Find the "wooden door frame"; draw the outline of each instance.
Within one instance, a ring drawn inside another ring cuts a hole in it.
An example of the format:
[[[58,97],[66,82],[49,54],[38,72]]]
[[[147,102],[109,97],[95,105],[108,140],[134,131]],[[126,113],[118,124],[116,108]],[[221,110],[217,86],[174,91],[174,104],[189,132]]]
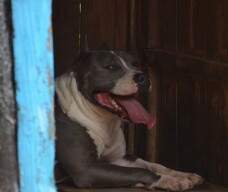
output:
[[[54,171],[55,136],[54,113],[54,66],[53,57],[52,34],[52,24],[51,20],[52,8],[52,0],[41,0],[37,1],[31,0],[12,0],[13,29],[14,29],[13,47],[15,70],[16,91],[17,113],[17,118],[18,132],[17,137],[19,170],[20,192],[55,192],[54,179],[53,175]]]

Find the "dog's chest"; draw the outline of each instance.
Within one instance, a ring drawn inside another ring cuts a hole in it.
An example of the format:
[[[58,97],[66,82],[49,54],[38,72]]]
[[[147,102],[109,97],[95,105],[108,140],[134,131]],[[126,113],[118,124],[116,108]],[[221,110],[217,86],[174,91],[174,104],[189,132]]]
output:
[[[96,145],[98,156],[110,162],[122,157],[125,153],[125,141],[122,129],[121,128],[121,121],[119,120],[117,121],[109,122],[108,124],[104,124],[91,127],[87,127],[87,131],[90,136],[94,141],[95,146]],[[100,128],[103,127],[102,129]]]

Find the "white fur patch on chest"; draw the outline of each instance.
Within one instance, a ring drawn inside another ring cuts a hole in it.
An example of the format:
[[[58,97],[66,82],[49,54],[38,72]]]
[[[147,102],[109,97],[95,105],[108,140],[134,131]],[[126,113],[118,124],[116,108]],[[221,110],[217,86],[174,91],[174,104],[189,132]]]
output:
[[[121,157],[125,154],[125,142],[122,130],[120,127],[121,125],[121,120],[118,116],[111,113],[107,111],[100,107],[98,107],[87,100],[78,90],[76,80],[72,72],[71,73],[65,74],[56,79],[56,90],[60,106],[65,114],[72,120],[78,122],[82,126],[86,128],[88,133],[93,140],[97,148],[98,156],[110,160]]]

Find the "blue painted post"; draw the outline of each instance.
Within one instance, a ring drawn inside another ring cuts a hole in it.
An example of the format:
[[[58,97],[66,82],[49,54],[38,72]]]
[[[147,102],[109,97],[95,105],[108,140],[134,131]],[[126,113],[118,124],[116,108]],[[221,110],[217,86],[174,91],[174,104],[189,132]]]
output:
[[[12,0],[13,21],[14,31],[14,53],[15,61],[16,91],[16,95],[18,110],[18,150],[19,160],[20,182],[20,192],[55,192],[53,173],[54,161],[54,147],[55,133],[53,113],[53,99],[54,89],[53,66],[52,32],[51,21],[51,0]]]

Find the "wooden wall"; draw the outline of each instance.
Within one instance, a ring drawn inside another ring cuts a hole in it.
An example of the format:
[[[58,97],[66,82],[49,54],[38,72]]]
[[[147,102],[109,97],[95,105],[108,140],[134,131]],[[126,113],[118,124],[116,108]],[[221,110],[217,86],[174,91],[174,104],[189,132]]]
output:
[[[70,0],[66,2],[59,0],[53,0],[53,25],[54,37],[55,61],[57,68],[57,74],[64,72],[64,70],[70,66],[79,49],[83,49],[87,43],[90,49],[99,49],[104,47],[115,49],[130,50],[142,47],[142,41],[145,45],[146,40],[144,35],[137,35],[145,32],[144,26],[141,18],[145,15],[143,10],[146,4],[139,0],[88,0]]]
[[[149,92],[149,109],[157,114],[158,122],[156,128],[148,133],[144,128],[140,129],[136,128],[132,134],[135,142],[133,151],[143,157],[160,162],[170,167],[177,168],[183,170],[198,172],[213,182],[228,185],[228,155],[227,151],[228,145],[228,87],[227,83],[228,73],[228,12],[228,0],[210,0],[206,1],[188,0],[101,0],[72,0],[65,2],[58,0],[54,0],[54,26],[57,72],[60,73],[69,66],[78,48],[84,48],[86,36],[89,47],[95,49],[101,47],[104,42],[111,48],[124,49],[128,50],[133,49],[144,53],[144,66],[149,65],[153,82],[153,88]]]
[[[227,18],[228,2],[225,0],[211,0],[207,1],[187,0],[149,0],[150,6],[148,23],[149,27],[147,50],[148,57],[153,61],[151,64],[156,69],[156,73],[158,77],[158,92],[159,96],[157,100],[159,121],[158,125],[157,160],[162,163],[174,168],[178,168],[182,170],[195,171],[200,173],[211,181],[223,184],[228,185],[228,155],[227,151],[228,145],[228,94],[228,86],[227,82],[228,78],[228,34],[228,27]]]

